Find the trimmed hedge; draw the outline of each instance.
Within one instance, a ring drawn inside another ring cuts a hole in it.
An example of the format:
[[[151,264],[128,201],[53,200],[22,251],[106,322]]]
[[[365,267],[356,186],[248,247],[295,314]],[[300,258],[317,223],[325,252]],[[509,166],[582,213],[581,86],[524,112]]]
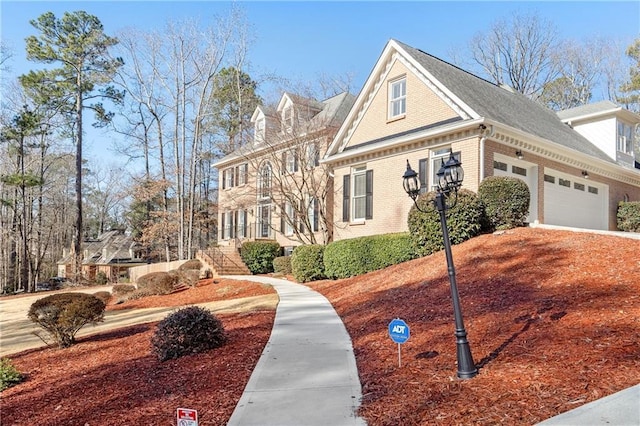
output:
[[[484,205],[486,215],[490,231],[497,229],[501,230],[524,226],[529,211],[530,199],[530,192],[528,186],[523,180],[513,177],[490,176],[486,178],[480,183],[478,191],[478,196]]]
[[[325,278],[325,271],[323,258],[325,247],[326,246],[314,244],[312,245],[304,245],[296,247],[293,252],[291,258],[291,265],[292,273],[296,281],[304,283]]]
[[[397,233],[362,237],[332,242],[325,248],[323,258],[326,277],[334,279],[355,276],[377,270],[415,258],[416,254],[412,247],[411,237],[406,233]]]
[[[146,292],[147,294],[162,295],[170,294],[174,290],[174,286],[178,284],[179,278],[177,271],[170,271],[168,272],[154,272],[141,276],[137,281],[137,286],[138,290]]]
[[[243,243],[240,253],[242,259],[252,274],[263,274],[273,272],[273,260],[280,255],[281,248],[277,241],[273,240],[269,240],[267,241],[251,241]]]
[[[60,348],[66,348],[75,343],[75,334],[85,325],[90,323],[94,324],[104,320],[105,303],[94,295],[83,293],[57,293],[38,300],[31,305],[27,315],[29,319],[44,329]]]
[[[278,256],[273,261],[273,268],[275,273],[279,273],[287,275],[292,273],[291,256]]]
[[[411,209],[408,216],[408,223],[413,249],[418,256],[426,256],[443,249],[444,245],[439,212],[434,205],[436,192],[429,192],[419,196],[416,203],[427,213],[419,212],[414,204]],[[458,190],[456,205],[446,211],[449,237],[452,244],[459,244],[481,233],[484,214],[483,204],[475,193],[465,189]]]
[[[640,232],[640,201],[635,201],[633,202],[620,202],[618,206],[617,215],[617,226],[619,230],[629,232]]]

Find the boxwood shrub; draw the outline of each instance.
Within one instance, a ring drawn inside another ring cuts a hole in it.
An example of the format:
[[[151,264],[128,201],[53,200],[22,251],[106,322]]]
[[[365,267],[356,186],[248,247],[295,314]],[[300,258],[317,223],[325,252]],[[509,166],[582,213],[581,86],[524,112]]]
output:
[[[415,258],[415,252],[412,247],[412,241],[408,233],[397,233],[362,237],[332,242],[325,249],[323,258],[326,276],[333,279],[354,276],[380,269]]]
[[[280,256],[273,259],[273,269],[275,273],[279,273],[287,275],[292,273],[291,256]]]
[[[261,241],[251,241],[243,243],[240,253],[242,259],[252,274],[261,274],[273,272],[273,260],[281,254],[281,246],[274,240],[265,240]]]
[[[425,213],[418,211],[414,204],[408,215],[408,227],[410,232],[413,249],[418,256],[425,256],[443,249],[444,245],[439,213],[433,203],[436,195],[435,191],[419,195],[417,202],[420,207]],[[458,190],[456,205],[452,208],[447,210],[447,223],[450,240],[452,244],[458,244],[478,235],[481,231],[484,212],[483,205],[478,196],[473,192],[465,189]]]
[[[311,245],[303,245],[295,248],[291,257],[291,263],[292,273],[295,279],[299,282],[305,282],[317,280],[325,278],[325,271],[323,258],[325,246],[316,244]]]
[[[619,230],[630,232],[640,232],[640,201],[636,201],[634,202],[620,202],[618,206],[617,215],[617,226]]]
[[[478,191],[478,196],[484,205],[487,222],[490,231],[497,229],[508,229],[523,226],[529,211],[530,199],[530,192],[528,186],[523,180],[513,177],[490,176],[486,178],[480,183]]]

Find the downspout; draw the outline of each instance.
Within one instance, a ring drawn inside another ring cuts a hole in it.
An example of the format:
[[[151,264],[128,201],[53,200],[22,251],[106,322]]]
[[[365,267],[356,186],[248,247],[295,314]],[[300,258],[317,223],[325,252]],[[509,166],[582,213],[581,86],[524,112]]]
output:
[[[482,135],[480,139],[480,162],[479,160],[480,167],[479,180],[481,183],[485,176],[484,168],[485,164],[485,142],[488,137],[492,137],[495,133],[493,124],[488,127],[483,124],[480,125]]]

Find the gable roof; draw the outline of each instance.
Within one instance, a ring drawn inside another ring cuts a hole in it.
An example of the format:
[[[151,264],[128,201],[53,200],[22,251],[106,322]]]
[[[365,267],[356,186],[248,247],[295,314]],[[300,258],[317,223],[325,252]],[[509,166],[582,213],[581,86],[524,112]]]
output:
[[[332,127],[336,128],[340,126],[351,109],[355,100],[355,96],[347,92],[344,92],[331,97],[323,101],[307,100],[309,105],[320,106],[320,111],[312,117],[309,123],[309,127],[314,130],[323,128]],[[212,166],[217,168],[221,167],[232,161],[255,152],[259,152],[263,148],[272,146],[267,141],[259,145],[250,145],[244,146],[216,161]],[[296,97],[299,100],[304,98]],[[290,93],[285,95],[292,96]]]
[[[391,38],[376,65],[374,72],[393,56],[396,51],[416,67],[417,71],[421,73],[452,100],[461,112],[462,118],[466,120],[481,118],[493,121],[547,140],[551,142],[611,163],[613,162],[606,154],[581,135],[562,122],[554,112],[540,104],[508,88],[494,84],[420,50],[395,40]],[[328,153],[328,156],[339,153],[339,147],[344,147],[344,141],[337,141],[341,137],[346,137],[346,129],[350,127],[357,114],[352,112],[340,130],[337,137]],[[364,92],[367,87],[373,84],[370,78],[356,101],[357,108],[362,108],[369,94]]]
[[[100,235],[96,239],[83,241],[82,248],[87,256],[83,256],[83,264],[93,264],[100,265],[129,263],[141,263],[141,260],[132,256],[131,250],[139,245],[130,236],[119,230],[107,231]],[[66,264],[70,263],[73,257],[73,253],[67,253],[63,258],[58,261],[58,264]]]

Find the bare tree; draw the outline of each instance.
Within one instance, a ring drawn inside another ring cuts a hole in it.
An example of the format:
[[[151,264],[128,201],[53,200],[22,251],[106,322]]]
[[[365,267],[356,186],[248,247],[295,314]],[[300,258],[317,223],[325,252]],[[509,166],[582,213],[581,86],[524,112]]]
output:
[[[498,19],[486,33],[480,33],[473,37],[468,46],[474,62],[481,68],[483,74],[487,75],[489,79],[497,84],[505,84],[517,91],[536,100],[541,94],[544,86],[556,78],[559,71],[556,63],[553,59],[557,49],[557,31],[553,24],[534,14],[513,14],[509,19]]]

